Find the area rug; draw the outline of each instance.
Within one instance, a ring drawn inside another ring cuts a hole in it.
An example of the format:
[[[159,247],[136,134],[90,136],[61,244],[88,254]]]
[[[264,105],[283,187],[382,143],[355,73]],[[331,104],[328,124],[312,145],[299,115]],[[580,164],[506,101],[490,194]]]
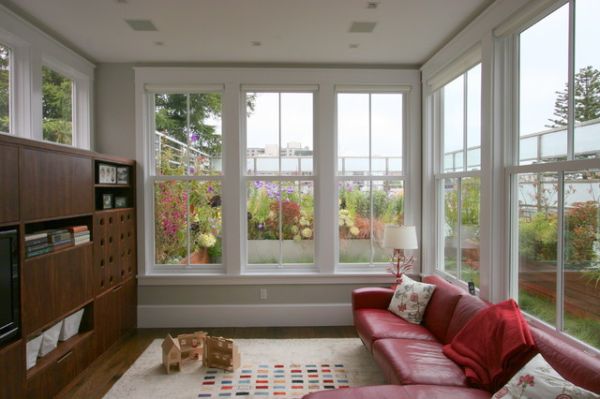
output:
[[[201,361],[192,361],[185,364],[181,372],[172,370],[168,376],[161,362],[161,340],[155,340],[116,383],[103,399],[138,399],[161,398],[177,399],[200,398],[273,398],[296,399],[310,392],[356,386],[384,384],[382,376],[367,350],[359,339],[355,338],[341,339],[235,339],[241,354],[241,367],[233,372],[210,368],[202,367]]]

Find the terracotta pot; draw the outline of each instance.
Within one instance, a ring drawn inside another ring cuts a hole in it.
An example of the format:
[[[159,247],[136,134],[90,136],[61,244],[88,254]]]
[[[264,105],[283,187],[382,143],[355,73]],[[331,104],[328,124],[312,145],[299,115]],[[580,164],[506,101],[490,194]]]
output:
[[[189,258],[189,263],[192,264],[205,264],[209,263],[210,259],[209,258],[208,249],[206,248],[202,248],[198,250],[191,253],[189,257],[184,258],[180,263],[181,264],[187,264]]]

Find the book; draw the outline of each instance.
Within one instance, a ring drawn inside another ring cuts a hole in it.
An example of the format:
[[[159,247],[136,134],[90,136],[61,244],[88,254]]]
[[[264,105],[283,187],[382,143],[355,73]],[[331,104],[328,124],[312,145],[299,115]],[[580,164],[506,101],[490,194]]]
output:
[[[67,242],[69,243],[58,244],[54,244],[52,248],[53,251],[57,251],[70,247],[74,245],[73,242]]]
[[[89,231],[87,226],[85,225],[81,225],[83,226],[72,226],[68,228],[70,232],[75,233],[81,232],[85,232]]]
[[[29,258],[45,254],[52,252],[50,247],[46,247],[48,248],[38,250],[30,253],[27,253],[27,258]]]
[[[26,247],[39,245],[42,244],[48,244],[48,242],[47,235],[46,237],[33,240],[26,241],[25,243]]]
[[[54,244],[60,243],[71,240],[73,238],[72,237],[71,233],[66,232],[68,233],[54,234],[49,237],[49,241]]]
[[[36,240],[43,239],[47,239],[48,234],[46,233],[48,232],[36,232],[38,233],[26,234],[25,236],[25,240],[26,242]]]
[[[82,232],[74,233],[73,236],[76,237],[82,237],[86,236],[88,237],[90,236],[90,232],[88,231],[84,231],[86,232]]]
[[[43,243],[36,245],[27,245],[26,248],[26,252],[28,253],[36,251],[41,249],[48,248],[51,246],[46,242],[47,243]]]

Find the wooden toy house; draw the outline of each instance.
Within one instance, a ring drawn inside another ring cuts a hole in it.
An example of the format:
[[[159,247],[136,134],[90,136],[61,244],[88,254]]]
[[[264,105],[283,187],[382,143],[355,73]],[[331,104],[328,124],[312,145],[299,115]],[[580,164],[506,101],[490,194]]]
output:
[[[237,346],[232,340],[221,337],[206,337],[205,346],[204,366],[224,369],[228,371],[233,371],[240,366],[240,355]]]
[[[178,340],[181,351],[182,360],[194,360],[203,359],[204,349],[207,333],[203,331],[199,331],[189,334],[181,334],[177,336],[177,340]]]
[[[170,372],[171,366],[177,366],[179,371],[181,371],[182,353],[178,339],[174,339],[169,333],[165,339],[162,344],[163,360],[163,365],[165,366],[167,374],[171,373]]]

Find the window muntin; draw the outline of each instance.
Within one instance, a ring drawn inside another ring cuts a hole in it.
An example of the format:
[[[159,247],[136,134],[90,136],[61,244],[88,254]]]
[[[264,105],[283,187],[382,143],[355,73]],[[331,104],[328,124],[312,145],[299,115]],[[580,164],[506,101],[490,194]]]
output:
[[[314,228],[315,198],[313,175],[314,97],[313,92],[274,92],[245,92],[246,114],[246,160],[247,264],[253,266],[310,265],[315,263],[314,244],[315,232]]]
[[[72,80],[48,67],[42,65],[42,106],[43,116],[42,120],[43,140],[63,144],[73,145],[73,115],[72,106],[74,85]]]
[[[598,66],[595,44],[586,36],[593,30],[598,29],[586,13],[599,11],[597,2],[579,1],[564,5],[519,34],[519,90],[517,106],[519,114],[518,135],[519,150],[514,167],[509,168],[513,188],[512,207],[512,286],[523,310],[557,329],[563,331],[596,348],[600,348],[600,341],[595,333],[600,327],[599,316],[600,312],[594,304],[600,303],[600,284],[597,285],[600,238],[598,233],[600,181],[597,139],[593,142],[589,139],[598,133],[594,113],[596,102],[584,100],[583,86],[587,85],[591,93],[594,70]],[[541,77],[545,86],[534,85],[531,81]],[[545,131],[541,126],[545,117],[550,122]],[[575,19],[569,15],[572,9],[575,13]],[[591,116],[584,117],[585,111]]]
[[[404,95],[400,93],[372,93],[337,93],[338,193],[338,215],[339,263],[344,264],[370,264],[388,262],[390,253],[381,247],[384,226],[388,223],[402,224],[404,219],[404,200],[405,196],[403,174],[403,133],[404,129],[403,112]]]
[[[11,123],[10,119],[11,115],[11,102],[12,98],[11,87],[11,69],[12,65],[11,54],[11,50],[7,47],[1,44],[0,45],[0,132],[5,133],[11,133],[10,127]]]
[[[154,128],[152,140],[155,168],[152,175],[154,194],[154,256],[155,264],[187,267],[192,266],[208,269],[206,265],[220,265],[222,261],[222,170],[221,93],[152,93],[154,120]]]

